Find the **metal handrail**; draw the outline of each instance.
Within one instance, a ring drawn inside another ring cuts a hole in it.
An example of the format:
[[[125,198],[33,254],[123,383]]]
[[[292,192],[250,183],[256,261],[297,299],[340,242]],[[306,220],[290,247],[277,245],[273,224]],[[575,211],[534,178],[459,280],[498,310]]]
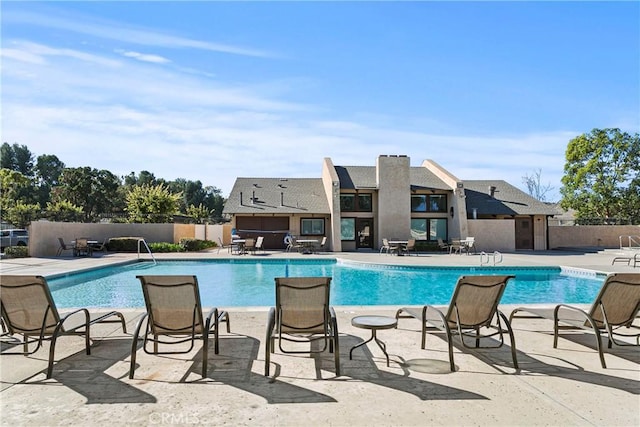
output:
[[[493,267],[497,264],[502,263],[503,259],[502,255],[499,251],[495,251],[491,254],[487,254],[486,252],[482,251],[480,255],[480,266],[489,265],[489,264],[492,258],[493,260]],[[486,261],[485,262],[484,257],[486,257]]]
[[[627,235],[629,236],[620,235],[619,238],[620,250],[627,249],[633,249],[637,248],[640,249],[640,236],[638,235]],[[623,239],[626,238],[628,242],[628,246],[624,246]]]
[[[157,263],[157,262],[152,252],[145,239],[141,238],[139,238],[138,241],[138,259],[140,259],[140,244],[143,243],[148,252],[152,259],[155,266]]]

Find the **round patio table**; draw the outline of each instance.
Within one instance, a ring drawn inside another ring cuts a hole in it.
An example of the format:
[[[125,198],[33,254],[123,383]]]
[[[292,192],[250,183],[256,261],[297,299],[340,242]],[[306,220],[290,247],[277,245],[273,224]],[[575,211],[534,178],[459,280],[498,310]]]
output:
[[[377,331],[383,329],[391,329],[397,327],[397,319],[392,317],[373,315],[366,315],[364,316],[357,316],[353,318],[351,322],[354,327],[371,330],[372,334],[369,339],[352,347],[349,354],[349,358],[351,361],[353,350],[368,343],[374,339],[385,355],[387,362],[387,366],[389,366],[389,356],[386,350],[386,344],[377,338]]]

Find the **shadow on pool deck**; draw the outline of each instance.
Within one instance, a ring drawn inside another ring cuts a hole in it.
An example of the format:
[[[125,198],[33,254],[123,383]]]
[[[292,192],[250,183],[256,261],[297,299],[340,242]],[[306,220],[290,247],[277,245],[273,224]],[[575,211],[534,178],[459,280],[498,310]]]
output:
[[[486,352],[455,347],[456,373],[448,370],[447,345],[440,334],[427,336],[427,350],[420,349],[419,321],[405,320],[398,329],[380,331],[379,338],[385,342],[392,361],[388,368],[382,351],[373,344],[358,348],[349,361],[349,349],[369,336],[369,332],[351,326],[351,317],[364,314],[394,315],[396,307],[337,307],[343,376],[335,377],[332,356],[326,353],[317,356],[273,354],[272,377],[264,377],[264,340],[267,312],[261,308],[230,308],[232,334],[222,333],[219,356],[210,351],[210,367],[206,378],[200,378],[201,346],[186,355],[150,356],[139,350],[135,378],[128,378],[131,337],[112,325],[98,325],[91,330],[94,341],[91,355],[85,356],[81,337],[62,337],[57,345],[53,379],[45,380],[48,345],[29,358],[19,355],[0,357],[0,410],[2,424],[31,426],[68,424],[94,426],[107,425],[116,426],[173,424],[216,425],[348,425],[352,426],[475,425],[640,425],[638,398],[640,391],[640,354],[637,347],[605,349],[608,369],[601,369],[592,334],[583,331],[562,334],[557,350],[552,347],[552,322],[539,319],[520,319],[513,323],[520,371],[513,369],[509,346]],[[2,260],[0,266],[3,272],[49,275],[129,261],[136,257],[111,254],[93,259],[44,259]],[[632,267],[610,265],[613,252],[593,254],[505,254],[505,265],[564,265],[601,271],[634,271]],[[330,254],[355,261],[406,264],[478,266],[478,256],[433,255],[416,257],[398,257],[373,254]],[[132,331],[141,311],[129,309],[123,312]],[[224,257],[205,252],[195,258]],[[514,307],[502,306],[507,314]],[[294,253],[293,258],[308,258]],[[276,252],[269,257],[284,256]]]

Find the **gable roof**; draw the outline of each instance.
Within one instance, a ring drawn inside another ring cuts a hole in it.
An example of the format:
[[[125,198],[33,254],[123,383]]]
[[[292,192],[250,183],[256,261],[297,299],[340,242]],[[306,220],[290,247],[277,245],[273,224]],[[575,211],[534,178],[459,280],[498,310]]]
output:
[[[354,190],[363,189],[377,189],[376,166],[334,166],[339,179],[341,189],[350,189]],[[452,190],[445,183],[429,170],[424,167],[410,167],[410,184],[413,189],[427,189]]]
[[[237,178],[223,209],[223,214],[279,213],[284,214],[302,213],[329,214],[330,210],[323,186],[322,179],[318,178],[290,178],[286,179],[276,178]],[[255,195],[255,201],[251,201]]]
[[[467,213],[470,215],[475,207],[478,215],[554,215],[558,213],[557,209],[553,206],[538,200],[503,180],[464,180]],[[492,197],[490,187],[495,187],[494,197]]]

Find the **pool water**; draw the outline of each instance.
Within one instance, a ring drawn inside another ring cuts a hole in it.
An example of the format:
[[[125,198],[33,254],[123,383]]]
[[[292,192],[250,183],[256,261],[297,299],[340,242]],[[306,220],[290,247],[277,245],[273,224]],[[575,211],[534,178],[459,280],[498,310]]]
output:
[[[48,279],[56,305],[61,308],[88,307],[136,308],[145,306],[140,283],[135,275],[189,274],[197,276],[203,306],[233,307],[238,306],[272,306],[275,302],[274,277],[329,276],[333,278],[331,286],[331,305],[401,305],[448,304],[458,276],[483,274],[498,275],[511,274],[517,277],[508,284],[501,304],[568,303],[592,303],[604,280],[604,276],[564,273],[560,268],[490,267],[475,268],[453,267],[411,267],[343,262],[332,260],[212,260],[208,261],[161,261],[157,263],[141,262],[120,266],[104,268],[55,278]]]

